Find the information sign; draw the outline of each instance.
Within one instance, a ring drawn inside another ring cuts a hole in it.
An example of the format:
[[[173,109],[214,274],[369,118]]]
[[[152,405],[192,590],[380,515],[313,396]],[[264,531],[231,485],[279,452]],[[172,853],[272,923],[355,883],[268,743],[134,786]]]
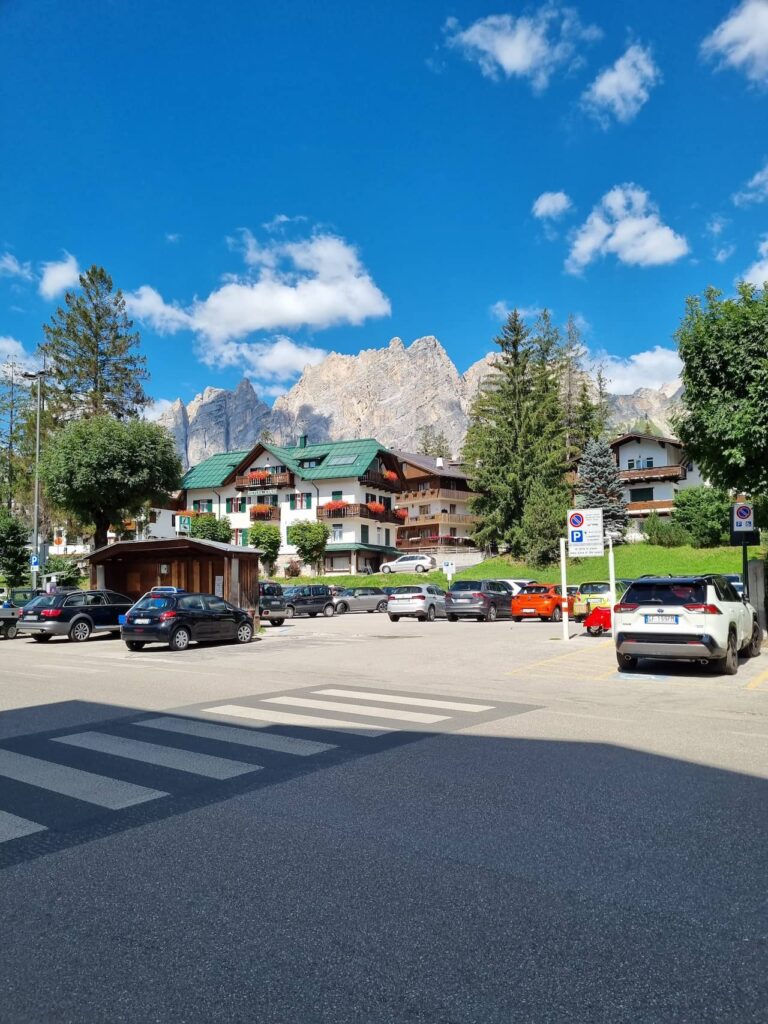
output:
[[[602,556],[604,552],[603,513],[602,507],[594,509],[574,509],[568,511],[567,524],[568,556],[572,558]]]

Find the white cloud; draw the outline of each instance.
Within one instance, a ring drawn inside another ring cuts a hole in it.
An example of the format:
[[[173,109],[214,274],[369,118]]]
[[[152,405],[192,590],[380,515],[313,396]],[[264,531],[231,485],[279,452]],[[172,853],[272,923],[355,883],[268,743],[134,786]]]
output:
[[[742,279],[746,282],[761,288],[768,282],[768,235],[761,242],[758,247],[758,259],[742,274]]]
[[[744,189],[734,194],[732,198],[735,205],[741,206],[768,201],[768,160],[764,167],[757,172],[753,176],[747,183]]]
[[[658,208],[651,200],[648,193],[634,184],[626,184],[615,187],[606,193],[574,236],[565,267],[567,273],[578,274],[599,255],[614,254],[624,265],[653,266],[674,262],[690,251],[686,239],[664,224],[660,218]]]
[[[534,202],[532,206],[532,212],[535,217],[541,219],[547,218],[556,219],[561,216],[571,208],[572,204],[570,197],[563,191],[555,192],[543,192]]]
[[[708,222],[706,226],[707,232],[713,236],[718,237],[728,225],[731,222],[719,215],[714,215]]]
[[[515,307],[505,300],[499,300],[492,305],[489,309],[489,313],[494,320],[505,321]],[[542,308],[534,306],[516,306],[519,315],[525,320],[532,320],[539,316]]]
[[[510,14],[492,15],[478,20],[463,30],[455,18],[449,18],[445,25],[448,46],[460,50],[465,58],[478,64],[485,76],[498,80],[502,72],[506,78],[517,77],[528,79],[536,92],[545,90],[553,73],[559,66],[572,67],[583,61],[578,52],[578,44],[593,41],[601,36],[601,31],[595,26],[583,26],[574,9],[548,3],[528,15],[514,16]]]
[[[289,224],[294,223],[307,222],[307,217],[302,215],[289,216],[285,214],[279,213],[270,220],[261,226],[268,232],[274,232],[280,230]]]
[[[727,66],[742,71],[751,82],[762,84],[768,84],[768,0],[743,0],[715,30],[701,43],[704,56],[719,60],[719,67]]]
[[[21,263],[11,252],[6,252],[0,255],[0,276],[17,277],[23,280],[32,280],[34,276],[29,262]]]
[[[125,295],[126,306],[131,316],[151,325],[154,330],[161,334],[172,334],[183,329],[194,329],[194,323],[192,317],[177,305],[166,303],[158,292],[150,286],[143,285],[134,292]]]
[[[727,261],[735,252],[735,245],[729,244],[717,249],[714,253],[715,260],[720,263]]]
[[[288,387],[283,384],[268,384],[258,383],[256,386],[256,390],[260,398],[277,398],[287,393]]]
[[[649,99],[650,91],[661,79],[660,71],[654,61],[650,47],[633,44],[626,51],[612,66],[603,70],[582,95],[582,106],[605,127],[609,124],[611,115],[624,124],[631,121]]]
[[[182,236],[178,233],[165,233],[165,241],[169,244],[175,244],[179,242]]]
[[[46,299],[52,299],[68,289],[78,284],[80,271],[76,258],[70,254],[65,252],[64,260],[43,263],[41,278],[38,286],[38,290],[41,296]]]
[[[21,342],[14,338],[9,336],[0,336],[0,364],[13,363],[25,369],[35,369],[35,362],[31,354],[26,351]]]
[[[148,420],[155,421],[159,419],[163,414],[169,410],[174,403],[172,400],[162,398],[151,403],[144,411],[144,418]]]
[[[595,353],[591,358],[600,365],[607,381],[607,390],[612,394],[631,394],[640,387],[655,388],[664,388],[669,394],[673,393],[679,385],[682,362],[676,350],[657,345],[652,349],[622,357],[603,352]]]
[[[244,367],[246,371],[256,377],[275,382],[286,381],[298,375],[308,366],[320,363],[327,355],[326,351],[319,348],[298,344],[288,337],[280,335],[271,340],[255,342],[230,341],[214,347],[200,342],[197,353],[204,364],[219,368],[231,366]]]

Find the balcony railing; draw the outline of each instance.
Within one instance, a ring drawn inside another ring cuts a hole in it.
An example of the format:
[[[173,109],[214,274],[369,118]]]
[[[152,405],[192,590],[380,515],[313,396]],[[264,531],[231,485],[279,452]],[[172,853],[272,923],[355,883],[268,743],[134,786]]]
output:
[[[399,550],[412,550],[417,549],[423,551],[432,549],[465,547],[468,548],[476,548],[475,542],[470,538],[466,537],[434,536],[403,538],[398,536],[396,545]]]
[[[401,487],[401,482],[399,477],[393,480],[389,478],[382,473],[375,471],[367,471],[359,477],[360,483],[379,489],[388,490],[394,492],[398,492]]]
[[[631,483],[648,480],[668,480],[672,481],[685,480],[687,476],[687,466],[678,464],[660,466],[638,469],[619,470],[619,476],[622,482]]]
[[[240,490],[263,489],[269,489],[283,487],[294,487],[294,475],[291,471],[283,473],[272,473],[264,477],[260,476],[258,478],[249,474],[236,477],[235,484],[236,489]]]
[[[271,506],[265,509],[261,509],[257,506],[251,506],[250,511],[250,518],[252,522],[257,522],[280,521],[280,510],[278,506]]]
[[[435,523],[449,526],[472,525],[477,522],[477,516],[472,514],[454,513],[441,513],[434,513],[414,515],[409,515],[404,525],[425,525],[429,523]]]
[[[385,510],[381,512],[373,511],[365,504],[349,504],[340,509],[329,509],[325,506],[319,506],[317,510],[318,519],[327,520],[335,520],[347,518],[360,518],[374,520],[380,522],[402,525],[403,521],[400,517],[396,516],[393,510]]]
[[[671,497],[667,499],[642,501],[631,501],[627,503],[626,507],[629,514],[637,514],[649,511],[664,512],[671,512],[674,506],[674,501]]]
[[[453,501],[467,501],[476,496],[475,492],[464,490],[459,490],[439,488],[430,488],[419,490],[408,490],[404,491],[399,494],[399,500],[401,503],[407,501],[425,501],[430,500]]]

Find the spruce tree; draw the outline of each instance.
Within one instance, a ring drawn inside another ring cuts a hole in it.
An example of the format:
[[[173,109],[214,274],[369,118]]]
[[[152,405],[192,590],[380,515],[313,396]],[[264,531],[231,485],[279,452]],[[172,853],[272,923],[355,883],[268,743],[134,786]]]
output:
[[[626,504],[623,498],[623,488],[612,452],[606,441],[599,439],[593,439],[587,443],[579,468],[578,493],[578,505],[583,508],[603,508],[603,529],[622,536],[628,524]]]
[[[541,312],[530,338],[531,356],[531,411],[533,462],[531,481],[538,480],[544,485],[554,488],[562,482],[567,463],[566,432],[566,418],[561,394],[562,346],[559,330],[553,325],[549,311],[545,308]]]
[[[139,336],[126,312],[125,300],[120,290],[114,291],[112,279],[103,268],[94,266],[79,276],[80,293],[68,291],[65,296],[66,309],[58,308],[48,325],[43,327],[46,338],[42,351],[48,370],[48,403],[58,423],[76,416],[91,417],[105,414],[120,419],[135,418],[149,401],[142,384],[148,377],[145,358],[138,353]]]
[[[522,553],[527,564],[537,567],[545,567],[557,561],[559,554],[559,540],[564,535],[569,499],[569,491],[564,483],[545,485],[541,480],[535,480],[532,485],[526,502],[522,519]]]

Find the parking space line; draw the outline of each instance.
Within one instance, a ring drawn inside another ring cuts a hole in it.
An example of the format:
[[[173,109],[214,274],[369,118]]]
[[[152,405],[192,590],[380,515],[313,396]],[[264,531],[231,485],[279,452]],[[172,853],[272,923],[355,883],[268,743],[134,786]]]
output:
[[[581,648],[573,649],[567,652],[521,666],[504,674],[511,675],[534,668],[538,666],[549,664],[553,662],[568,659],[573,659]],[[613,640],[608,640],[594,645],[594,649],[607,647],[613,644]]]
[[[752,679],[746,686],[745,689],[750,690],[756,690],[765,683],[768,682],[768,668]]]

